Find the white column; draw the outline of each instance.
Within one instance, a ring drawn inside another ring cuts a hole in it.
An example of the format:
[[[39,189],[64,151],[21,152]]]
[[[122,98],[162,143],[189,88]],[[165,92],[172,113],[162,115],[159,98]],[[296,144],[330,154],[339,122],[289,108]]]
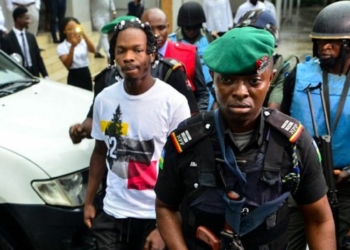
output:
[[[289,0],[289,5],[288,16],[288,20],[291,21],[292,21],[292,17],[293,5],[293,0]]]
[[[282,4],[282,0],[276,0],[276,10],[277,26],[280,30],[281,26],[281,16]]]

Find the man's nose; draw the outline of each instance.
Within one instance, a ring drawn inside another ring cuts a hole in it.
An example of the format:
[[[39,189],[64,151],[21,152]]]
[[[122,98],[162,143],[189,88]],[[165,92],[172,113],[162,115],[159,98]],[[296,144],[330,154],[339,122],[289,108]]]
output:
[[[233,96],[240,99],[243,99],[249,96],[248,88],[243,80],[239,80],[241,81],[236,81],[234,85],[233,83],[233,87],[232,96]]]

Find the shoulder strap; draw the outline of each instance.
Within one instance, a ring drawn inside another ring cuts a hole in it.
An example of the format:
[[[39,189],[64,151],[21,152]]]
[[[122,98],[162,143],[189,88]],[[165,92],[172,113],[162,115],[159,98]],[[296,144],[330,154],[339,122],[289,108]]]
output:
[[[198,181],[201,186],[210,187],[216,187],[217,183],[216,179],[215,156],[214,149],[209,136],[213,128],[213,112],[204,112],[186,120],[185,126],[174,131],[170,136],[171,139],[178,153],[191,149],[198,155],[202,156],[196,159],[201,162],[195,162],[193,167],[197,167]]]
[[[333,127],[331,131],[326,131],[330,134],[328,135],[334,134],[334,133],[336,129],[343,109],[345,104],[350,85],[350,71],[349,71],[346,77],[345,83],[343,88],[339,102],[337,109],[334,123]],[[326,119],[327,126],[330,130],[331,123],[330,118],[331,113],[330,112],[330,96],[329,92],[328,73],[324,71],[323,72],[323,82],[324,100],[325,106],[324,108],[324,112]]]
[[[164,58],[160,61],[165,64],[170,67],[169,68],[165,73],[162,80],[165,82],[167,82],[167,81],[170,76],[172,72],[178,68],[183,67],[182,63],[174,59],[170,58]]]
[[[210,120],[212,120],[213,115],[212,112],[203,112],[192,117],[186,120],[184,126],[180,127],[171,133],[170,137],[178,153],[181,153],[192,146],[200,141],[209,135],[210,130],[212,126]]]
[[[298,139],[300,137],[302,130],[303,132],[303,127],[301,123],[297,120],[284,114],[277,110],[264,109],[264,116],[267,117],[265,121],[271,126],[288,138],[288,139],[291,143],[295,143]]]

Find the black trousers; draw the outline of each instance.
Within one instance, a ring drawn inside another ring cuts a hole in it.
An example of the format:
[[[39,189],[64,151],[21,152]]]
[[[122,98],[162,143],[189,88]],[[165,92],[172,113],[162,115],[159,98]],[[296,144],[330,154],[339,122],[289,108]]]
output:
[[[134,218],[116,219],[103,211],[93,220],[92,230],[94,235],[97,240],[98,250],[143,250],[146,238],[156,227],[156,219],[138,219]]]
[[[66,5],[66,0],[49,0],[48,2],[50,14],[50,29],[53,41],[54,40],[58,40],[57,37],[56,33],[60,24],[61,24],[62,19],[65,17]],[[59,40],[62,41],[63,39],[61,32],[59,35],[60,35]]]
[[[87,90],[92,91],[92,79],[90,71],[88,67],[82,67],[84,68],[70,69],[69,70],[67,82],[69,86],[70,85],[82,88]]]

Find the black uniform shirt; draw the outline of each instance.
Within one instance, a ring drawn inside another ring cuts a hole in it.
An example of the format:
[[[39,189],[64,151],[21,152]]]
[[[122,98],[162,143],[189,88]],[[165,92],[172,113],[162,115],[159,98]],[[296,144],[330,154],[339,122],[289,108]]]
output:
[[[164,149],[164,161],[163,168],[160,170],[155,189],[157,198],[166,204],[176,207],[182,202],[186,191],[186,187],[185,183],[190,186],[195,184],[196,180],[192,184],[188,184],[190,180],[184,178],[186,171],[190,168],[191,162],[201,162],[200,155],[195,154],[193,150],[188,150],[181,153],[177,152],[172,140],[169,137]],[[296,143],[301,170],[300,184],[294,197],[298,204],[310,204],[322,198],[327,193],[327,188],[318,157],[317,152],[313,144],[313,140],[309,134],[304,130]],[[261,120],[258,126],[254,132],[250,142],[241,152],[231,144],[237,158],[249,151],[261,147],[262,141],[265,137],[267,129],[271,126],[264,122],[265,117],[261,114]],[[290,165],[291,159],[290,152],[284,151],[282,162]],[[210,138],[213,144],[217,143],[217,135],[214,128],[214,135]],[[226,137],[227,143],[230,139]]]

